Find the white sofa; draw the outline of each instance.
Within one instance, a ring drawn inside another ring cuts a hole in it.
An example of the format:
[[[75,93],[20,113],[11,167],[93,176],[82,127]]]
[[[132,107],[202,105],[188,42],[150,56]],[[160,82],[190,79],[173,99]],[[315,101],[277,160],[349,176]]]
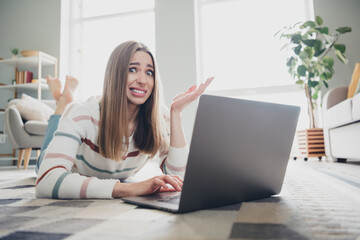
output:
[[[344,162],[348,159],[353,159],[360,160],[360,93],[351,98],[347,99],[348,87],[338,87],[330,90],[324,95],[322,106],[324,135],[326,155],[329,160]]]

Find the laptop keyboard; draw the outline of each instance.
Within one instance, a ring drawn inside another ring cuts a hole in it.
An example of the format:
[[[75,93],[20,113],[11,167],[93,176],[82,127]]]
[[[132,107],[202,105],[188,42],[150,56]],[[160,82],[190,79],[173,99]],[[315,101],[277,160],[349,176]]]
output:
[[[172,192],[168,193],[163,193],[159,194],[159,199],[156,201],[162,202],[178,204],[180,199],[181,193],[177,192]]]

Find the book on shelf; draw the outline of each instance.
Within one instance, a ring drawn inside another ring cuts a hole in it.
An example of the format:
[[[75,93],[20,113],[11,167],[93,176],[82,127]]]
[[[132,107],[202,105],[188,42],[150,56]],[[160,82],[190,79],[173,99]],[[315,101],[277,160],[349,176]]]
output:
[[[15,75],[16,84],[20,84],[31,83],[33,78],[33,73],[30,71],[16,71],[16,77]]]
[[[25,83],[31,83],[31,82],[33,78],[33,73],[29,71],[25,71]]]

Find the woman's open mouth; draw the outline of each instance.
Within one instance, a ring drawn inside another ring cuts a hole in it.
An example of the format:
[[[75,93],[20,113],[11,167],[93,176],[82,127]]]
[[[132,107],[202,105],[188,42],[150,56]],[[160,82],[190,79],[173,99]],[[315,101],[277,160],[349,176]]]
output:
[[[135,88],[130,88],[130,90],[133,96],[138,97],[144,97],[146,95],[147,91],[143,89]]]

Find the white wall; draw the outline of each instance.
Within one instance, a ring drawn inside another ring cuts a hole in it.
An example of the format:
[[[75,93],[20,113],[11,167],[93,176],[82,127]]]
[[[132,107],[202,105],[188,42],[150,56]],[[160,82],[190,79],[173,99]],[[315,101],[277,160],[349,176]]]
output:
[[[12,56],[9,50],[10,47],[16,47],[22,50],[29,49],[40,50],[58,58],[60,51],[60,0],[0,0],[0,34],[1,38],[0,47],[0,57],[7,58]]]
[[[351,76],[356,62],[360,62],[360,0],[314,0],[314,14],[322,17],[324,22],[324,26],[328,26],[330,31],[334,32],[337,27],[346,26],[352,27],[352,32],[341,36],[339,42],[346,45],[346,50],[345,55],[350,62],[346,65],[343,64],[335,58],[335,64],[334,66],[335,74],[329,85],[329,89],[339,86],[348,86],[351,80]],[[328,90],[324,89],[323,95]]]
[[[155,28],[156,56],[158,61],[159,69],[164,87],[165,100],[169,108],[173,98],[179,93],[186,91],[189,87],[197,83],[196,50],[195,21],[195,7],[194,0],[156,0],[155,5]],[[186,137],[190,143],[196,110],[196,103],[193,103],[185,109],[182,115],[183,124]]]
[[[59,59],[60,49],[60,0],[0,0],[0,58],[11,58],[10,48],[16,47],[20,50],[39,50],[56,57]],[[13,72],[4,71],[3,66],[0,66],[0,82],[10,84],[14,74]],[[3,93],[0,97],[0,107],[4,108]],[[45,93],[43,97],[47,98],[51,94]],[[28,94],[36,96],[36,92]]]
[[[60,0],[0,0],[0,58],[11,58],[10,48],[15,47],[21,50],[40,50],[53,56],[59,58],[60,48]],[[10,84],[14,74],[13,69],[7,69],[3,66],[0,66],[0,82]],[[13,98],[14,94],[12,91],[0,90],[0,108],[5,108],[8,99]],[[8,141],[5,143],[0,143],[0,154],[10,153],[12,150],[10,143]],[[11,162],[0,159],[0,165],[7,165]],[[3,114],[0,114],[0,118],[1,130],[3,130]],[[50,97],[50,94],[44,92],[43,97],[46,98]],[[36,91],[27,94],[36,96]],[[35,152],[32,153],[34,157]]]

